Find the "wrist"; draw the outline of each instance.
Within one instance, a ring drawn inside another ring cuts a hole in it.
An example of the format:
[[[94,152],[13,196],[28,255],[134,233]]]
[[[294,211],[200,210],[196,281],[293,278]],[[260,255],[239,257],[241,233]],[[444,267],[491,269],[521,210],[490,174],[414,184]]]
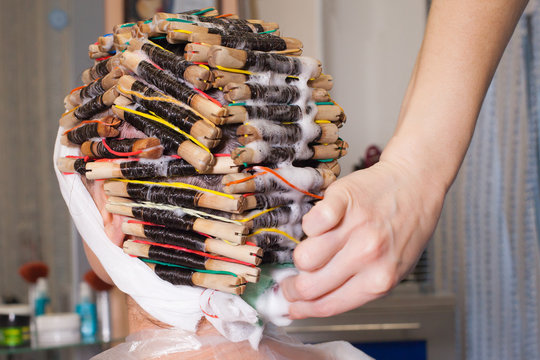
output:
[[[380,162],[395,169],[395,174],[402,180],[406,179],[412,185],[432,194],[439,195],[443,198],[449,189],[455,176],[455,172],[450,164],[443,159],[437,159],[436,154],[418,144],[412,139],[408,139],[404,141],[395,135],[381,154]]]

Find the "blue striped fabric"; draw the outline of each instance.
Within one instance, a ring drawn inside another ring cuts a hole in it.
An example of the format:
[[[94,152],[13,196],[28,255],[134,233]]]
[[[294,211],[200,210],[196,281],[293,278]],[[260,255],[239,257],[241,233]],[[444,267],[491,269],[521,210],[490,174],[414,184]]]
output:
[[[540,4],[533,4],[534,9],[523,16],[499,66],[484,103],[473,140],[459,175],[447,197],[442,216],[434,236],[435,285],[438,290],[453,292],[457,297],[456,345],[459,358],[479,360],[490,359],[540,359],[540,243],[539,239],[540,209],[540,162],[539,124],[540,115]]]

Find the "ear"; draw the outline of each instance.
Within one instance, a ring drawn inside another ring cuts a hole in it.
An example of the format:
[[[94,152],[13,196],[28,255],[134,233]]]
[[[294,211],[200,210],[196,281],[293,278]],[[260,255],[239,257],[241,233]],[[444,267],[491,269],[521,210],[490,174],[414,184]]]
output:
[[[105,228],[105,232],[111,241],[117,246],[121,247],[123,243],[126,236],[121,230],[122,224],[125,220],[123,216],[108,213],[105,209],[103,212],[107,213],[107,219],[103,213],[102,214]]]
[[[107,197],[104,190],[104,181],[90,181],[86,184],[89,192],[93,198],[96,205],[102,217],[104,225],[105,232],[111,241],[118,246],[122,246],[125,236],[121,230],[121,226],[125,218],[119,215],[109,213],[105,208],[105,205],[107,201]]]

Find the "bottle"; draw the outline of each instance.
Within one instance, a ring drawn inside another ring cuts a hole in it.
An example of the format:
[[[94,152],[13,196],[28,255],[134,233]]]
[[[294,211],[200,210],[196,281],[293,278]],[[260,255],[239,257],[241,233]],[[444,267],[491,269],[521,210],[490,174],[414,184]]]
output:
[[[95,336],[97,331],[97,317],[96,306],[92,299],[92,295],[91,290],[89,286],[86,282],[81,282],[79,289],[79,302],[76,306],[76,311],[79,315],[81,320],[80,325],[80,330],[83,341],[91,341],[95,340]]]
[[[43,314],[49,313],[50,299],[48,292],[48,287],[47,280],[45,277],[41,277],[37,280],[34,298],[34,312],[35,316],[45,315]]]

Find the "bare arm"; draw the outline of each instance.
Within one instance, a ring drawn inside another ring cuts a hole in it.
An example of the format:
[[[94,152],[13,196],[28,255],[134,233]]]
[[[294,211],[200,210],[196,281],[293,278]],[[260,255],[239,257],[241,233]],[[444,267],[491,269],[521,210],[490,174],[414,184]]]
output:
[[[435,0],[432,5],[422,46],[402,106],[397,127],[378,164],[368,169],[356,172],[337,181],[326,192],[325,199],[317,204],[304,218],[304,230],[309,237],[295,249],[295,264],[301,272],[298,276],[287,279],[282,283],[286,297],[292,302],[290,309],[291,317],[328,316],[350,310],[385,294],[402,279],[413,266],[434,230],[439,217],[445,195],[453,181],[462,162],[471,139],[484,96],[503,52],[526,5],[528,0]]]
[[[527,0],[440,0],[433,2],[429,17],[423,42],[402,107],[397,128],[384,154],[384,159],[405,161],[411,165],[416,162],[420,166],[417,170],[419,174],[431,177],[447,190],[450,186],[466,153],[484,97],[503,52],[526,5]]]

